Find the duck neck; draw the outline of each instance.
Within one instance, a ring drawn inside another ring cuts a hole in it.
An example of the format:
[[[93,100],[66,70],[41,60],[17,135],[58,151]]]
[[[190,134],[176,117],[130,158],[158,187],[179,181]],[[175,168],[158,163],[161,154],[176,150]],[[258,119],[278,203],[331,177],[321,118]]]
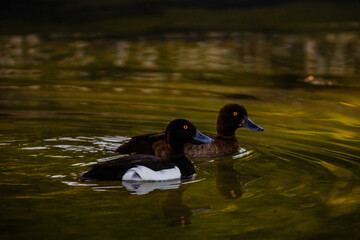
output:
[[[175,164],[180,170],[182,179],[191,177],[196,173],[193,165],[189,159],[185,156],[183,151],[181,152],[177,152],[171,151],[170,154],[170,160],[175,163]]]
[[[216,136],[216,139],[221,139],[230,140],[234,140],[238,141],[237,140],[235,136],[235,133],[231,135],[224,135],[218,132]]]
[[[237,129],[231,129],[221,128],[218,124],[217,129],[217,133],[216,137],[225,138],[230,139],[235,138],[235,130]]]
[[[232,127],[228,126],[228,125],[225,120],[220,117],[219,117],[217,121],[217,136],[219,136],[225,138],[234,138],[235,136],[235,132],[237,128]]]

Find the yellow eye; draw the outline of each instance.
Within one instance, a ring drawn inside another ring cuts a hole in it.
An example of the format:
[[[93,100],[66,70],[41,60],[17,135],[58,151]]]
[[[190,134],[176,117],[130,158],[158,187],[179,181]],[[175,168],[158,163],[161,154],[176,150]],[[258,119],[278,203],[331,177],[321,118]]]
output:
[[[236,116],[239,114],[237,112],[233,112],[233,115]]]
[[[185,125],[183,127],[185,130],[189,128],[187,127],[189,126]]]

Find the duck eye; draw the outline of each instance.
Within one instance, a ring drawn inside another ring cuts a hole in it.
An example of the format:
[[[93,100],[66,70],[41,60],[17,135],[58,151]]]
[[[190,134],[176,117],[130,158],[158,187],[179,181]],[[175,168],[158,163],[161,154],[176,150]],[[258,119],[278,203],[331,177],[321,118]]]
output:
[[[187,127],[189,126],[185,125],[183,127],[185,130],[189,128]]]
[[[239,114],[237,112],[233,112],[233,115],[236,116]]]

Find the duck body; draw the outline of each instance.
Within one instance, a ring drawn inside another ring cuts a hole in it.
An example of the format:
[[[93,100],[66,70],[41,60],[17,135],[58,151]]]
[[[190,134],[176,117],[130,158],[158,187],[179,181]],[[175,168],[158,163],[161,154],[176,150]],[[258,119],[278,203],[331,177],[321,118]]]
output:
[[[168,126],[165,132],[165,144],[168,148],[169,155],[168,158],[157,157],[157,156],[146,154],[137,154],[119,158],[106,162],[97,164],[92,166],[92,169],[85,173],[80,178],[80,180],[89,180],[93,179],[102,180],[142,181],[162,181],[189,178],[195,175],[195,169],[190,160],[184,155],[184,145],[189,142],[198,143],[209,143],[213,141],[212,139],[202,134],[195,128],[191,122],[183,119],[178,119],[171,122]]]
[[[169,160],[151,155],[142,154],[138,154],[112,160],[101,164],[94,165],[91,170],[82,175],[83,179],[111,180],[134,181],[162,181],[189,178],[195,174],[195,169],[189,160],[183,156]]]
[[[198,145],[186,144],[184,150],[187,157],[192,158],[218,157],[228,155],[238,151],[240,148],[240,146],[236,138],[236,137],[225,138],[221,136],[217,136],[214,138],[214,142],[203,145],[205,146]]]
[[[190,143],[185,144],[184,151],[185,155],[189,158],[219,157],[231,154],[236,152],[241,148],[235,136],[235,131],[241,127],[245,127],[255,131],[263,131],[263,129],[254,123],[248,118],[246,109],[238,104],[229,104],[220,109],[217,121],[217,134],[214,138],[214,142],[199,145],[195,145]],[[142,135],[133,137],[129,142],[122,145],[115,151],[124,154],[142,153],[151,154],[162,157],[167,158],[170,156],[169,151],[165,143],[165,133],[156,133],[152,134]]]
[[[199,158],[214,157],[218,157],[228,155],[238,151],[240,149],[240,145],[235,137],[225,138],[221,136],[217,136],[213,138],[214,142],[199,145],[189,144],[185,144],[184,149],[184,154],[189,158]],[[169,150],[166,147],[163,140],[160,140],[153,143],[152,146],[155,155],[165,158],[169,158],[170,154]]]

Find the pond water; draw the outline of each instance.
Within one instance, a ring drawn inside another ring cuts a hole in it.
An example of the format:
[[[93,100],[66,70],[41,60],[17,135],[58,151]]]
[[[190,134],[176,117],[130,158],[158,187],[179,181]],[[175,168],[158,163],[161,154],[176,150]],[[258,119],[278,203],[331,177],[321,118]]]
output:
[[[6,239],[281,239],[354,239],[360,235],[360,159],[359,155],[360,121],[360,34],[344,32],[313,34],[293,34],[231,33],[211,32],[207,33],[166,34],[158,36],[127,39],[101,36],[71,35],[9,35],[0,37],[0,170],[0,213],[1,238]],[[217,113],[227,103],[237,103],[246,107],[252,120],[264,128],[265,132],[253,132],[247,129],[238,129],[236,135],[243,148],[232,156],[192,160],[198,173],[195,179],[165,183],[150,183],[134,185],[118,182],[78,182],[75,177],[89,169],[90,164],[108,160],[117,155],[113,151],[133,135],[162,131],[171,120],[178,118],[190,119],[201,132],[215,133]]]

